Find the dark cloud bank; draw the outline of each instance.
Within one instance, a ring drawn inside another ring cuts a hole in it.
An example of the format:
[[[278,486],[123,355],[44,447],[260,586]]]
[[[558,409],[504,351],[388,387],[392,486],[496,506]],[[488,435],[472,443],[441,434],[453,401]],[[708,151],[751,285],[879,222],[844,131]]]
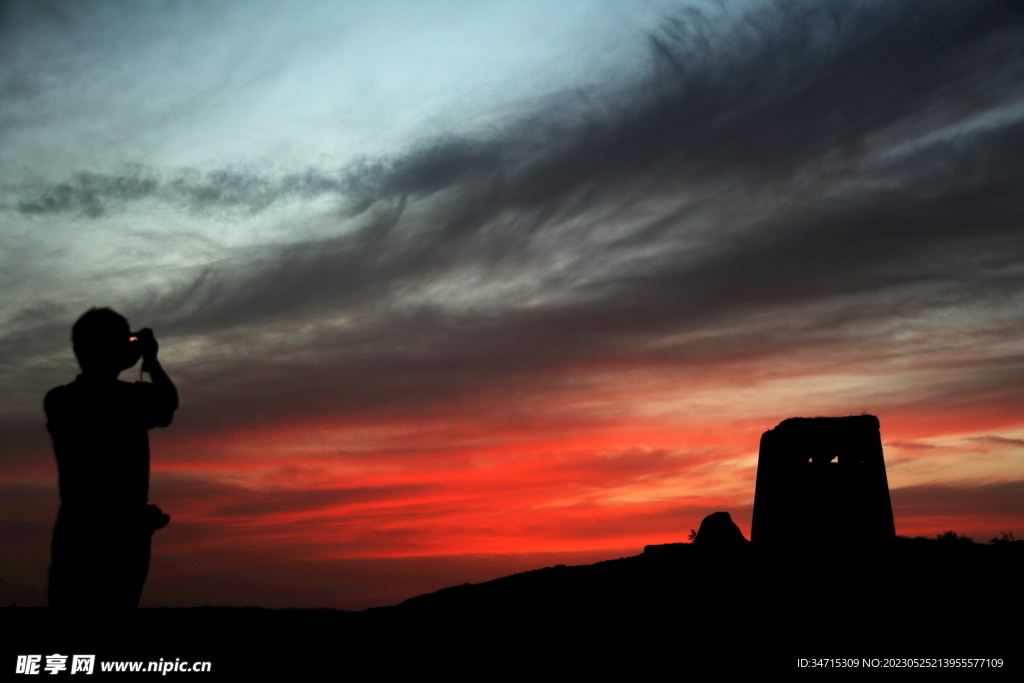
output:
[[[360,161],[334,173],[316,170],[271,178],[252,171],[158,173],[137,169],[120,177],[84,172],[59,185],[26,187],[11,206],[24,214],[71,213],[98,216],[147,198],[194,210],[259,212],[278,202],[336,197],[338,221],[353,221],[357,229],[319,239],[240,251],[198,274],[189,287],[139,303],[128,313],[171,336],[209,334],[258,356],[260,368],[254,379],[252,355],[217,368],[218,388],[197,402],[236,395],[248,415],[256,415],[273,385],[276,410],[286,403],[298,412],[352,410],[381,405],[421,407],[498,379],[590,364],[658,362],[699,366],[834,345],[859,334],[859,327],[956,307],[995,312],[1020,299],[1024,282],[1024,38],[1020,2],[774,2],[743,13],[687,10],[666,19],[662,30],[650,38],[652,69],[633,89],[593,97],[567,92],[487,138],[450,138],[426,142],[402,157]],[[345,325],[317,328],[285,344],[257,341],[259,331],[339,317]],[[992,393],[1018,400],[1024,357],[1006,358]],[[1019,321],[993,315],[985,333],[998,341],[1019,338]],[[210,375],[210,367],[196,366],[181,371],[198,383]],[[486,284],[509,284],[488,296]],[[683,341],[656,345],[668,334]]]

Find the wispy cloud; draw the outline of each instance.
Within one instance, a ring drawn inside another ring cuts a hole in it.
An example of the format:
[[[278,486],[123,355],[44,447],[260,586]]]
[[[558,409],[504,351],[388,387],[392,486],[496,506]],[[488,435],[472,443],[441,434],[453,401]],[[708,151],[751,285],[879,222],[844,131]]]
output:
[[[13,205],[23,213],[73,212],[98,217],[146,198],[195,211],[261,211],[282,201],[337,198],[336,228],[324,236],[230,248],[176,290],[146,298],[129,307],[172,336],[214,335],[271,372],[304,374],[302,358],[315,359],[317,373],[342,379],[352,364],[402,385],[396,392],[486,376],[629,359],[701,364],[717,358],[778,355],[871,341],[880,354],[908,331],[921,353],[936,352],[935,318],[986,308],[984,325],[971,332],[998,346],[1017,337],[1012,311],[1022,294],[1020,208],[1024,97],[1019,16],[987,3],[826,3],[767,3],[740,10],[681,11],[650,37],[652,70],[641,84],[590,99],[571,92],[540,103],[532,115],[508,121],[488,135],[427,140],[404,155],[359,161],[339,170],[272,175],[249,171],[82,173],[64,182],[25,190]],[[18,354],[17,328],[7,340]],[[282,333],[302,328],[282,346]]]
[[[45,214],[78,213],[95,219],[112,210],[123,210],[129,203],[149,199],[197,212],[205,212],[234,209],[252,213],[262,210],[277,202],[292,199],[312,199],[322,196],[344,196],[343,190],[353,182],[339,173],[329,174],[312,169],[279,177],[267,177],[251,172],[228,170],[203,172],[188,170],[167,174],[137,169],[122,175],[82,172],[61,183],[27,182],[17,189],[16,210],[24,214]]]
[[[1008,448],[1024,446],[1024,439],[1007,438],[995,435],[984,435],[986,436],[971,437],[969,440],[986,444],[997,447]]]

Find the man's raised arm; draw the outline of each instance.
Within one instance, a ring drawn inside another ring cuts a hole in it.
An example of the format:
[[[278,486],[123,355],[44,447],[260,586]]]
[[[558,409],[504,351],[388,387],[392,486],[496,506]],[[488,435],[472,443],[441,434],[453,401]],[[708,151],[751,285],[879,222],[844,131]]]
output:
[[[168,426],[173,419],[173,414],[179,404],[177,390],[157,359],[158,345],[153,332],[150,328],[144,328],[135,334],[142,349],[142,370],[150,374],[153,386],[157,390],[158,402],[158,412],[156,426]]]

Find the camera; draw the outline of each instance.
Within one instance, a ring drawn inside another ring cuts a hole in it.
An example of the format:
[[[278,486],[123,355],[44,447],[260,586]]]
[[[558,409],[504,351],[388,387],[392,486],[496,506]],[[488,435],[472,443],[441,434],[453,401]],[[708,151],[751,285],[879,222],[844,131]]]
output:
[[[128,338],[127,343],[124,348],[124,354],[123,367],[126,369],[132,367],[138,362],[142,355],[142,346],[139,342],[139,334],[133,331]]]

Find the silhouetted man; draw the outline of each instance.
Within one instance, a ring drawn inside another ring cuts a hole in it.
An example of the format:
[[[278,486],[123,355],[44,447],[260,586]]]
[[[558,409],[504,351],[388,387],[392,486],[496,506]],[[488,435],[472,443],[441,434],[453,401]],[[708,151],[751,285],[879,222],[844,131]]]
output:
[[[178,404],[177,390],[157,360],[158,343],[149,328],[133,334],[126,319],[109,308],[92,308],[76,322],[71,332],[74,350],[82,371],[73,383],[52,389],[45,398],[45,408],[59,471],[61,505],[53,535],[48,594],[51,607],[134,608],[138,603],[149,568],[152,533],[167,524],[170,518],[148,502],[149,472],[148,429],[170,424]],[[118,381],[118,373],[135,365],[140,356],[152,383]]]

